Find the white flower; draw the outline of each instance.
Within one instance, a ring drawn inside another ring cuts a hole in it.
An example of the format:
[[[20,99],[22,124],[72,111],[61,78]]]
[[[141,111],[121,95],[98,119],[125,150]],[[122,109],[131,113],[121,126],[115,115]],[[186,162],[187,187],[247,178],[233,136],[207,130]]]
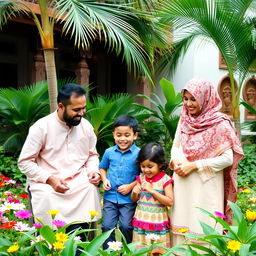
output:
[[[31,245],[33,245],[35,243],[40,242],[46,240],[40,235],[37,236],[37,238],[36,236],[34,240],[31,240]]]
[[[148,233],[146,236],[146,240],[147,239],[151,240],[156,241],[160,239],[160,236],[152,233]]]
[[[22,210],[26,208],[25,204],[21,203],[15,203],[14,206],[13,210]]]
[[[7,217],[3,216],[1,217],[0,218],[0,222],[5,223],[9,221],[9,219]]]
[[[14,210],[15,208],[15,203],[5,202],[4,203],[0,208],[0,211],[3,212],[9,211],[10,210]]]
[[[29,227],[29,225],[25,223],[21,222],[17,222],[14,227],[15,230],[24,231],[22,232],[28,231],[34,229],[34,228]]]
[[[122,247],[122,243],[118,241],[111,241],[113,242],[109,242],[107,243],[109,247],[109,249],[111,249],[115,251],[117,251],[121,249]]]
[[[81,237],[79,236],[75,236],[74,238],[74,242],[79,241],[81,241]]]

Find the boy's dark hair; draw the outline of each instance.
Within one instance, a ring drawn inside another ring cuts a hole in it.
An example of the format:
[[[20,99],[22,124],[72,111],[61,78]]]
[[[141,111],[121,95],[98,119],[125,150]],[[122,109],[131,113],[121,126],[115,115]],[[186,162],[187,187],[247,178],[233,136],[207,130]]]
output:
[[[153,142],[152,142],[143,146],[140,151],[137,158],[136,163],[138,166],[139,168],[140,166],[140,165],[143,161],[148,160],[158,164],[161,168],[161,170],[167,170],[168,166],[168,165],[167,161],[165,157],[165,153],[162,147],[162,146],[157,143]]]
[[[75,84],[69,83],[62,86],[58,93],[57,102],[60,103],[60,102],[65,106],[69,105],[70,104],[70,100],[71,96],[78,97],[85,95],[86,92],[84,88],[79,85]]]
[[[116,127],[123,126],[128,126],[132,128],[134,133],[136,133],[138,129],[138,122],[134,117],[127,115],[121,115],[115,119],[113,126],[114,130]]]

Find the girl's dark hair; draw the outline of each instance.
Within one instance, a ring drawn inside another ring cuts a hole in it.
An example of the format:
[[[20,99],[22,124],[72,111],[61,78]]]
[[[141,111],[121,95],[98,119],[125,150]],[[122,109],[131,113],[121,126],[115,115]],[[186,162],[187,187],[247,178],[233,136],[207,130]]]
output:
[[[162,147],[162,146],[157,143],[153,142],[152,142],[143,146],[140,151],[137,158],[136,163],[140,168],[140,165],[143,161],[148,160],[158,164],[161,168],[161,170],[167,170],[168,166],[168,165],[167,161],[165,157],[165,153]]]

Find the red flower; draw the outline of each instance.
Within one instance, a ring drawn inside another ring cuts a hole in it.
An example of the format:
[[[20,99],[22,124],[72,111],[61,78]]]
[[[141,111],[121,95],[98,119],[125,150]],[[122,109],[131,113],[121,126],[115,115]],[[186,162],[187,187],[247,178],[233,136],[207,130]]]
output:
[[[4,175],[0,175],[0,179],[4,179],[6,177]]]
[[[0,182],[0,187],[5,187],[5,183],[4,182]]]
[[[3,178],[4,181],[7,181],[12,180],[10,178],[6,177]]]
[[[6,222],[1,226],[0,227],[2,229],[11,229],[15,226],[17,222],[15,221],[9,221],[11,222]]]
[[[19,196],[22,198],[26,199],[27,197],[28,199],[28,195],[26,194],[20,194]]]

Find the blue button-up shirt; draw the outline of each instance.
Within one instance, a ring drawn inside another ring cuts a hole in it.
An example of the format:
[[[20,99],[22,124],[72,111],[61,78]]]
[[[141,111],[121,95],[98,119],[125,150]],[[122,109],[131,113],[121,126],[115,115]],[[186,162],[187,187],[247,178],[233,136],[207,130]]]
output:
[[[108,170],[107,174],[107,178],[110,182],[111,186],[110,190],[104,192],[104,199],[108,200],[112,202],[120,204],[133,203],[130,197],[130,193],[123,195],[117,191],[118,187],[125,184],[129,184],[136,180],[136,176],[140,173],[139,169],[136,165],[137,156],[140,150],[137,146],[133,143],[131,147],[124,152],[120,151],[119,147],[116,145],[111,147],[106,150],[104,154],[100,163],[99,168],[106,170]]]

